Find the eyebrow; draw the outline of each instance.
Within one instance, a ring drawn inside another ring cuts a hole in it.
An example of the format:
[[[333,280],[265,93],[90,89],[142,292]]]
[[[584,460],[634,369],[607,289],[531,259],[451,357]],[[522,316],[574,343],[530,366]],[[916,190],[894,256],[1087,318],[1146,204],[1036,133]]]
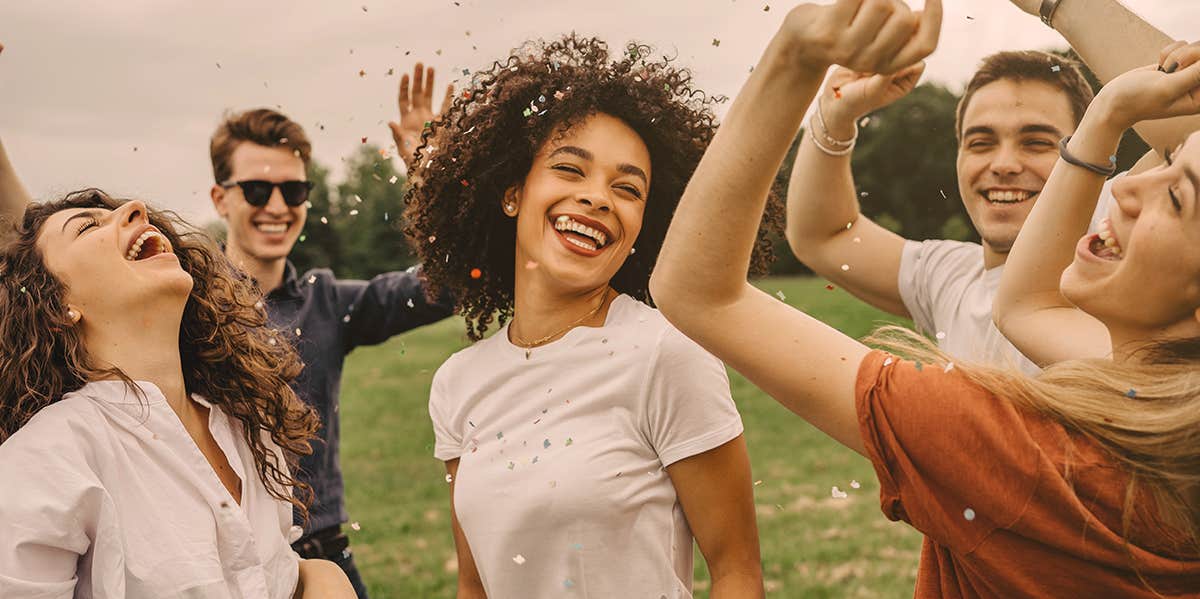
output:
[[[1184,165],[1180,165],[1185,175],[1190,181],[1194,191],[1194,196],[1200,196],[1200,176],[1188,166]],[[1164,159],[1169,166],[1175,164],[1174,157],[1185,145],[1181,143],[1176,149],[1164,151]]]
[[[1062,133],[1060,129],[1048,124],[1031,124],[1023,126],[1019,129],[1018,133],[1022,134],[1037,133],[1047,133],[1052,135],[1061,137]],[[963,133],[964,138],[974,134],[980,134],[995,135],[996,133],[994,129],[988,126],[974,126],[965,130]]]
[[[546,158],[552,158],[559,154],[568,154],[576,156],[587,161],[594,161],[594,155],[589,151],[579,147],[566,145],[557,148]],[[621,163],[617,165],[617,171],[623,174],[639,177],[645,185],[648,185],[648,177],[643,169],[637,166],[626,163]]]
[[[75,214],[65,220],[60,231],[65,232],[66,226],[72,221],[81,218],[90,217],[95,219],[102,214],[100,210],[96,209],[92,209],[81,212]]]

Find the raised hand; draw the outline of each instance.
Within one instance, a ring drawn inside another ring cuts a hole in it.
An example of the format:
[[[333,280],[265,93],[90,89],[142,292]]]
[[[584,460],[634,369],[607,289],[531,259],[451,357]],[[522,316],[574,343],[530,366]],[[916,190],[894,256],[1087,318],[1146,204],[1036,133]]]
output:
[[[823,69],[836,64],[858,72],[892,74],[917,63],[933,52],[939,39],[942,14],[941,0],[928,0],[923,11],[912,11],[902,0],[839,0],[833,5],[800,5],[791,10],[786,18],[781,32],[789,38],[794,56],[803,67]]]
[[[424,67],[423,63],[417,62],[411,79],[412,87],[410,95],[410,78],[407,73],[401,77],[398,97],[399,121],[388,122],[396,146],[410,173],[415,169],[414,153],[419,145],[421,134],[428,123],[432,121],[451,105],[454,88],[452,84],[447,86],[440,111],[435,114],[433,107],[434,69]]]
[[[1041,0],[1010,0],[1011,3],[1021,10],[1031,15],[1038,16],[1040,13]]]
[[[819,100],[827,123],[832,127],[836,124],[853,123],[863,116],[890,104],[909,94],[915,87],[925,69],[925,63],[921,61],[890,75],[883,75],[857,72],[841,67],[835,67],[827,80]]]
[[[1178,116],[1200,114],[1200,43],[1175,42],[1163,50],[1159,64],[1138,68],[1122,74],[1106,84],[1095,100],[1105,109],[1112,124],[1123,129],[1142,121],[1160,119]]]

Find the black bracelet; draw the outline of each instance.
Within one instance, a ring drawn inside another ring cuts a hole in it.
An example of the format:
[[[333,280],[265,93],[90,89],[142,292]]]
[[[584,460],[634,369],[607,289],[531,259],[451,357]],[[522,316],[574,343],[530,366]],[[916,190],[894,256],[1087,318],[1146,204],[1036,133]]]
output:
[[[1110,162],[1107,167],[1090,163],[1082,160],[1074,156],[1068,151],[1067,146],[1072,136],[1068,135],[1059,142],[1060,157],[1069,164],[1083,168],[1106,177],[1111,177],[1117,172],[1117,166],[1115,156],[1110,156],[1109,160]]]

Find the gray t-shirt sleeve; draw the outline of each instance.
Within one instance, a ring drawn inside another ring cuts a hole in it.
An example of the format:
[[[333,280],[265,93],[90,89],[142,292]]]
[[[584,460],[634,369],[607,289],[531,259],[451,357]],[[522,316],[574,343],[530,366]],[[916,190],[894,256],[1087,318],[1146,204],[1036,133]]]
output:
[[[939,330],[939,320],[946,320],[959,309],[956,298],[969,277],[982,266],[982,248],[979,244],[947,240],[928,240],[923,242],[907,241],[903,249],[898,281],[901,298],[919,331],[929,334]]]
[[[903,246],[900,269],[898,275],[898,288],[903,304],[911,316],[917,329],[928,332],[934,328],[934,311],[930,288],[930,270],[926,267],[930,241],[922,242],[907,240]]]
[[[715,448],[735,438],[743,432],[743,425],[731,396],[726,369],[720,361],[673,327],[668,327],[663,334],[647,374],[644,431],[664,467],[678,461]]]

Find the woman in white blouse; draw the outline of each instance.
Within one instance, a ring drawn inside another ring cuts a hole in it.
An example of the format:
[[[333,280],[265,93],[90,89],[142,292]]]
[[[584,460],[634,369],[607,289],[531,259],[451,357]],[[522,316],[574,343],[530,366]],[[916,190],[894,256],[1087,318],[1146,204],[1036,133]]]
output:
[[[302,367],[292,350],[263,326],[265,318],[253,289],[202,235],[177,228],[178,223],[136,201],[118,201],[97,190],[85,190],[51,203],[29,205],[14,241],[0,258],[0,598],[221,598],[354,597],[351,587],[333,563],[301,560],[289,547],[293,509],[305,508],[293,495],[288,459],[308,450],[308,440],[319,424],[315,416],[286,386]]]

